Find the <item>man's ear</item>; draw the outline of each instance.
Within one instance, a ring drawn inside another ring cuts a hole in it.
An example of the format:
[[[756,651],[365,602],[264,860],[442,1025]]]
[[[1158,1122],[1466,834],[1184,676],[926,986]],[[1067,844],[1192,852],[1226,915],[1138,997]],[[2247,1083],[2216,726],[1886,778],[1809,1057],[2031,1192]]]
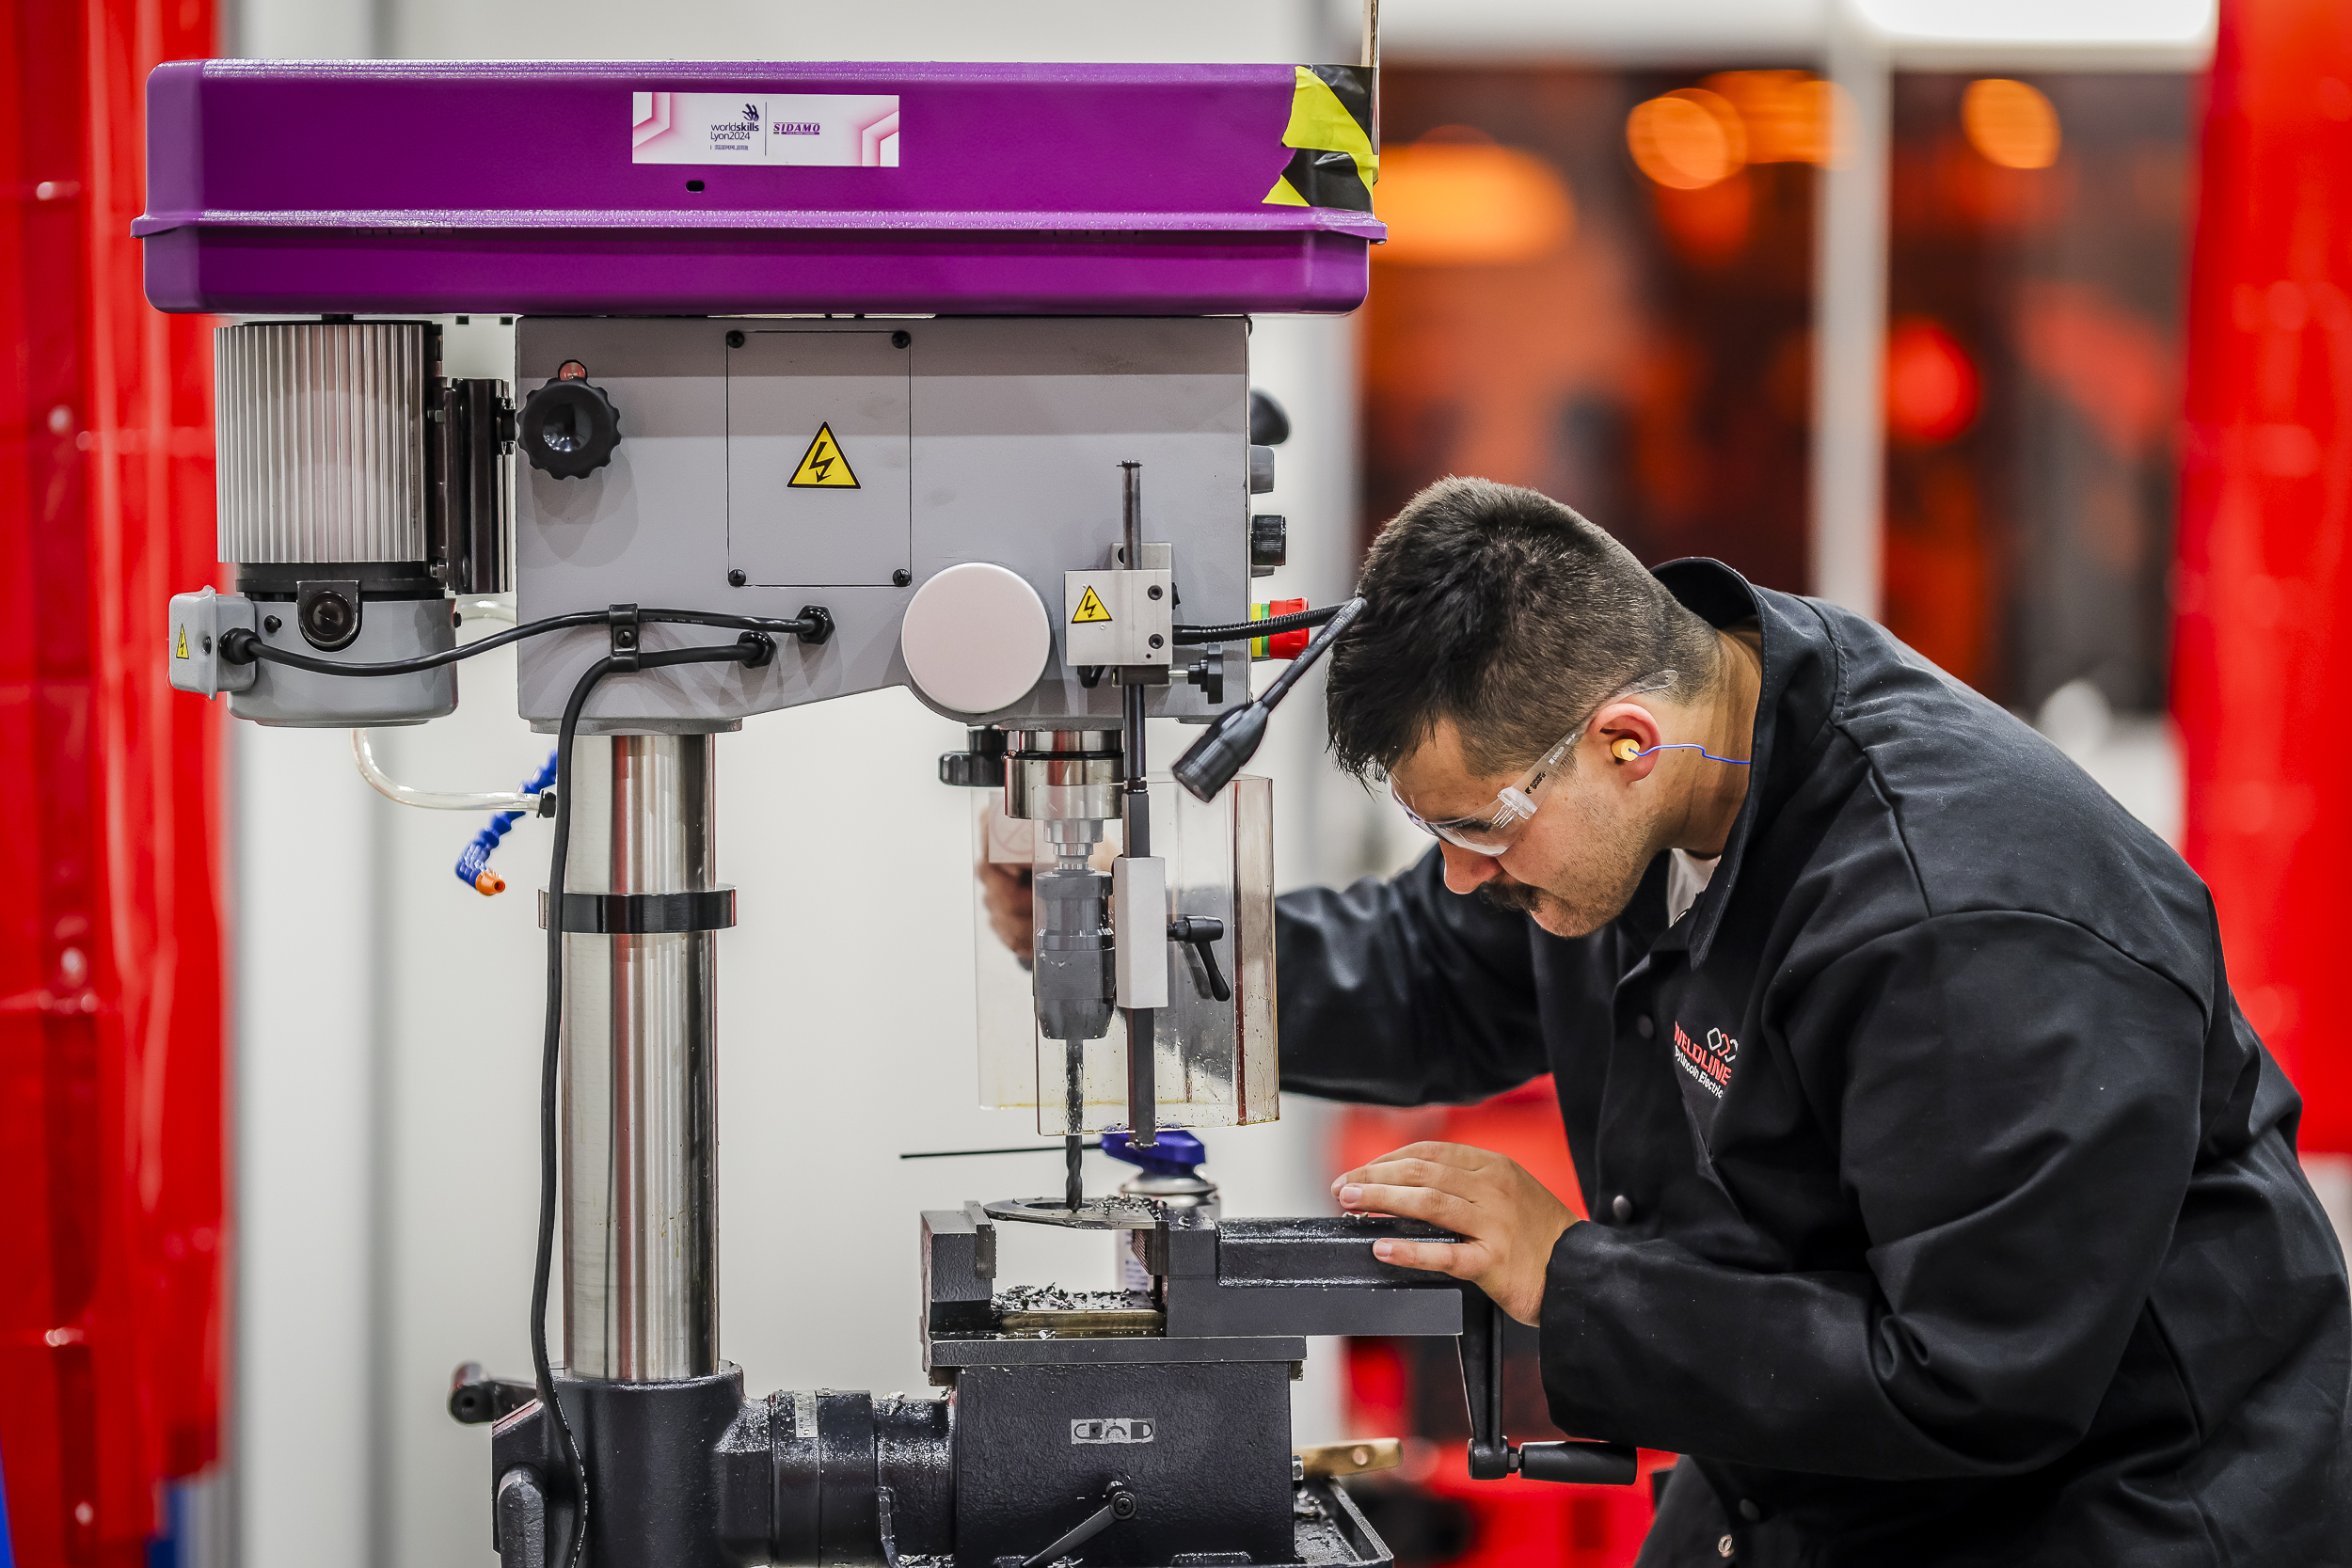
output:
[[[1605,707],[1596,716],[1588,734],[1602,751],[1602,766],[1613,776],[1633,783],[1647,778],[1658,763],[1657,750],[1663,736],[1654,716],[1645,707],[1633,702],[1620,702]]]

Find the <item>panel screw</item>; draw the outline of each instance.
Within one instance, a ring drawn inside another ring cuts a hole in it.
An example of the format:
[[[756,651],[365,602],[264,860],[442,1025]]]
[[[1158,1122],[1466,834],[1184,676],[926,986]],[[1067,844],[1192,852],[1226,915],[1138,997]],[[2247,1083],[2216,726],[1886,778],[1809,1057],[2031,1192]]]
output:
[[[746,585],[748,579],[745,572],[740,569],[731,569],[727,574],[727,580],[731,586],[740,587]]]
[[[214,651],[214,638],[209,634],[204,634],[200,639],[201,650],[204,654],[209,655]]]
[[[1147,589],[1147,595],[1149,599],[1155,601],[1163,597],[1163,591],[1159,585],[1153,584]]]
[[[746,340],[744,333],[739,330],[729,330],[725,336],[726,345],[731,348],[740,348],[744,346]]]
[[[904,587],[911,582],[911,572],[903,568],[894,570],[892,577],[892,581],[895,586]]]
[[[265,617],[263,621],[264,631],[273,635],[278,632],[282,626],[282,620],[277,615],[273,614]]]
[[[1148,646],[1154,650],[1161,648],[1164,644],[1164,639],[1158,634],[1152,634],[1148,641]]]
[[[910,333],[904,330],[897,330],[892,333],[891,340],[892,347],[899,349],[904,349],[910,346],[912,341]]]

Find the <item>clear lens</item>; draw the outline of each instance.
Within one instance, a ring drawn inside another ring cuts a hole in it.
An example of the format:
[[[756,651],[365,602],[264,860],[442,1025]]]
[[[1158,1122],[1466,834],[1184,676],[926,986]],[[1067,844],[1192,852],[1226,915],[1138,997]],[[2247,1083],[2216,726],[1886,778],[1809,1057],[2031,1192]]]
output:
[[[1402,800],[1391,783],[1391,799],[1417,828],[1445,842],[1474,853],[1496,857],[1509,848],[1526,821],[1533,816],[1532,801],[1526,816],[1516,815],[1506,803],[1491,819],[1458,818],[1434,823],[1422,817]]]
[[[1424,819],[1401,799],[1391,781],[1391,798],[1416,826],[1449,844],[1474,853],[1494,857],[1505,853],[1538,809],[1542,794],[1576,743],[1583,737],[1592,716],[1552,748],[1514,784],[1501,791],[1489,818],[1454,818],[1436,823]],[[1630,696],[1669,689],[1677,677],[1677,672],[1665,669],[1622,689],[1599,706]]]

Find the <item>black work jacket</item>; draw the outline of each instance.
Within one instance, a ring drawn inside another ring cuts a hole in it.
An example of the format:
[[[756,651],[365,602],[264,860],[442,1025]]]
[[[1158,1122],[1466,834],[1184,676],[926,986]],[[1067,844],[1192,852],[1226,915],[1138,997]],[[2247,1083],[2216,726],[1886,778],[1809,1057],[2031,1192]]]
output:
[[[1574,941],[1444,887],[1436,852],[1396,879],[1285,895],[1277,921],[1284,1088],[1386,1105],[1472,1101],[1550,1072],[1593,1223],[1572,1224],[1552,1253],[1539,1329],[1545,1389],[1563,1430],[1693,1455],[1720,1496],[1743,1564],[2352,1563],[2352,1478],[2345,1444],[2352,1326],[2344,1258],[2292,1148],[2299,1101],[2231,999],[2209,893],[2179,857],[2037,734],[1864,620],[1820,602],[1756,588],[1715,562],[1678,562],[1657,573],[1680,600],[1719,627],[1759,617],[1764,665],[1748,795],[1711,882],[1681,920],[1666,923],[1664,855],[1612,925]]]

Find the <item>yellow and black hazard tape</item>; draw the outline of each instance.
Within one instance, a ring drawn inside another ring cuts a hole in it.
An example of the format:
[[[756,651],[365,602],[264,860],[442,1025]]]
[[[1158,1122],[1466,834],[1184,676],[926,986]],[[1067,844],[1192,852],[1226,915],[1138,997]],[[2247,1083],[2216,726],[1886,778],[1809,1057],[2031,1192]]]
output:
[[[1294,101],[1282,145],[1297,150],[1263,202],[1372,212],[1372,186],[1376,183],[1378,160],[1372,133],[1374,69],[1355,66],[1296,66]]]

